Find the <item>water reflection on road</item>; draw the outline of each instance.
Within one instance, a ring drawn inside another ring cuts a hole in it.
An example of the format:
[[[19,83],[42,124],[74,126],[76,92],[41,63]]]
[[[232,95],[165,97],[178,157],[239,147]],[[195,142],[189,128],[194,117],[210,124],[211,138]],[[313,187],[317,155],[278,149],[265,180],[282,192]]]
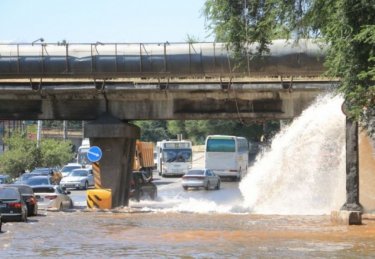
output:
[[[373,240],[375,233],[375,221],[365,221],[366,225],[349,227],[331,225],[328,216],[314,216],[310,217],[302,216],[270,216],[246,214],[226,214],[216,213],[206,214],[169,212],[133,213],[85,212],[76,212],[48,212],[44,215],[37,216],[28,223],[10,223],[5,225],[4,231],[1,235],[0,253],[2,258],[17,257],[21,258],[32,257],[87,257],[91,258],[104,257],[123,257],[127,256],[148,258],[153,257],[179,257],[186,256],[210,258],[225,257],[295,257],[361,257],[375,255],[375,244]]]
[[[242,198],[236,182],[224,182],[220,191],[191,190],[186,192],[182,189],[179,178],[158,179],[159,197],[157,201],[143,200],[139,203],[131,201],[130,208],[110,212],[88,211],[80,208],[85,205],[85,191],[72,191],[76,209],[68,212],[57,212],[45,211],[36,217],[31,217],[28,223],[8,223],[3,226],[3,231],[0,235],[0,250],[1,258],[52,257],[90,258],[107,257],[130,257],[139,258],[162,257],[226,258],[231,257],[326,257],[365,257],[375,256],[375,221],[364,219],[364,226],[339,226],[331,224],[328,216],[295,216],[255,215],[241,208]]]

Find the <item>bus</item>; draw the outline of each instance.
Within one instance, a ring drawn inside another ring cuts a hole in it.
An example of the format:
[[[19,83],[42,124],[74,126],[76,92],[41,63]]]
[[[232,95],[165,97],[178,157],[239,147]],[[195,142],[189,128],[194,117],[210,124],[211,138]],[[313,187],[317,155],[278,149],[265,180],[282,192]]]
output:
[[[212,169],[215,173],[221,177],[229,177],[239,181],[247,173],[248,163],[248,156],[249,148],[247,139],[243,137],[223,135],[210,135],[206,137],[205,146],[205,168]]]
[[[91,165],[91,163],[88,159],[87,157],[87,153],[90,147],[90,143],[89,138],[84,138],[82,141],[81,145],[78,149],[77,154],[77,163],[83,165],[81,166]]]
[[[185,140],[164,140],[157,143],[156,148],[157,170],[161,176],[168,176],[172,175],[183,176],[188,170],[192,168],[192,145],[191,141]]]

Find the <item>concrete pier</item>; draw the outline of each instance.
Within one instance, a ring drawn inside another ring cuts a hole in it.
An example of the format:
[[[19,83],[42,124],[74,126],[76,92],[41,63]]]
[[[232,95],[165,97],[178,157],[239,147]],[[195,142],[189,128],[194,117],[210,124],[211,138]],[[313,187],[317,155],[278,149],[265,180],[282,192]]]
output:
[[[84,130],[84,136],[90,138],[90,146],[97,146],[101,148],[103,154],[100,162],[99,160],[101,184],[103,188],[112,190],[112,208],[128,205],[129,195],[129,191],[130,175],[132,171],[132,166],[135,149],[135,142],[140,136],[140,129],[136,126],[122,121],[107,114],[103,114],[98,120],[87,123]]]
[[[346,201],[338,213],[334,213],[333,220],[342,223],[350,225],[357,225],[362,224],[361,216],[363,211],[363,207],[361,205],[359,201],[359,168],[358,127],[358,123],[351,119],[347,117],[346,120]]]

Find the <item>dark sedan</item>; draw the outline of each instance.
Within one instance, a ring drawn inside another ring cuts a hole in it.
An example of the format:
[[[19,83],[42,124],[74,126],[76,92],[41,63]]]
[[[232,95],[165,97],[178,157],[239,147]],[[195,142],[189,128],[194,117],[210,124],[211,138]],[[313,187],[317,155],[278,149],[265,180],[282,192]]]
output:
[[[38,213],[38,205],[37,200],[34,193],[32,188],[30,186],[21,184],[11,184],[9,185],[3,185],[5,186],[18,188],[21,194],[21,195],[27,206],[28,212],[28,216],[36,216]]]
[[[15,221],[20,221],[27,222],[27,206],[21,195],[19,189],[15,187],[11,187],[1,186],[0,189],[0,212],[2,216],[2,222]]]

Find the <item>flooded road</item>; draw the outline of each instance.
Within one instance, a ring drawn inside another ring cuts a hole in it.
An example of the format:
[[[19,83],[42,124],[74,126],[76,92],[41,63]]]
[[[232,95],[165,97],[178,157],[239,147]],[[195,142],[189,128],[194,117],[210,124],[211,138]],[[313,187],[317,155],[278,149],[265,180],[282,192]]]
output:
[[[222,182],[222,189],[210,191],[202,190],[183,191],[179,178],[160,178],[156,177],[155,181],[158,185],[159,195],[157,201],[145,200],[137,202],[132,201],[128,207],[110,211],[98,211],[85,209],[85,191],[72,191],[71,195],[75,203],[75,209],[63,212],[43,211],[37,217],[30,217],[28,223],[7,223],[3,225],[3,233],[0,233],[0,258],[37,258],[41,257],[94,258],[102,257],[109,258],[119,258],[123,257],[138,258],[234,258],[263,257],[269,258],[282,257],[286,258],[317,257],[332,258],[353,257],[369,258],[375,256],[375,220],[365,218],[362,226],[342,226],[331,223],[329,215],[303,216],[262,215],[250,213],[241,206],[243,200],[237,182]]]
[[[41,257],[96,258],[100,257],[111,258],[127,257],[140,258],[148,258],[152,257],[163,258],[234,258],[263,257],[270,258],[277,257],[292,258],[311,257],[340,258],[344,257],[351,258],[355,257],[368,258],[375,256],[375,220],[364,220],[364,226],[339,226],[331,224],[328,216],[283,216],[240,214],[209,214],[162,212],[90,212],[76,211],[74,212],[47,212],[43,215],[31,218],[28,223],[7,223],[4,227],[4,231],[0,236],[0,252],[1,258],[37,258]]]

